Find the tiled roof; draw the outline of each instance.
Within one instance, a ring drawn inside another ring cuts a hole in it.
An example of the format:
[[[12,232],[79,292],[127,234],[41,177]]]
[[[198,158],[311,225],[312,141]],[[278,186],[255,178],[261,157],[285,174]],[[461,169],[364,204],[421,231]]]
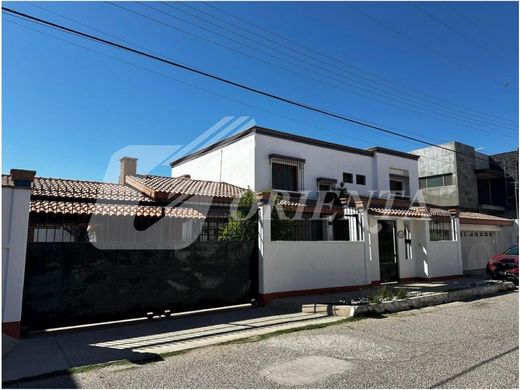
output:
[[[473,212],[469,212],[461,211],[459,217],[462,223],[468,223],[472,221],[476,221],[481,223],[484,222],[492,222],[496,224],[512,225],[513,221],[509,219],[504,218],[491,215]]]
[[[475,219],[490,220],[494,220],[509,221],[509,219],[504,218],[491,215],[473,212],[469,212],[461,211],[460,213],[460,217],[462,218]]]
[[[369,213],[378,215],[391,216],[421,218],[429,218],[430,214],[426,212],[421,208],[411,207],[410,209],[378,208],[368,208]]]
[[[246,189],[223,182],[219,182],[200,180],[194,180],[186,178],[177,178],[148,175],[134,175],[126,177],[126,183],[144,191],[148,190],[153,193],[159,192],[174,195],[178,194],[200,196],[216,198],[225,198],[232,199],[241,196]]]
[[[92,181],[77,180],[54,178],[35,177],[31,191],[31,195],[68,198],[85,199],[115,200],[122,201],[149,202],[151,199],[133,188],[114,183],[108,183]],[[10,175],[2,175],[2,186],[13,186]]]
[[[114,216],[134,216],[157,217],[161,217],[163,212],[163,208],[159,206],[118,204],[111,204],[76,202],[41,200],[31,200],[31,212],[38,213],[64,214],[75,215],[91,215]],[[205,215],[197,210],[185,207],[164,207],[164,215],[168,217],[186,219],[204,219]]]

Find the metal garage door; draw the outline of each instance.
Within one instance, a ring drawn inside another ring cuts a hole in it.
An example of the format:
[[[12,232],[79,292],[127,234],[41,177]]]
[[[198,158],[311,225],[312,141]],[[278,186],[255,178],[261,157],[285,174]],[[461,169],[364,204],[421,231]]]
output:
[[[464,271],[469,270],[484,269],[490,257],[497,253],[496,236],[496,231],[461,231],[461,243],[463,266]]]

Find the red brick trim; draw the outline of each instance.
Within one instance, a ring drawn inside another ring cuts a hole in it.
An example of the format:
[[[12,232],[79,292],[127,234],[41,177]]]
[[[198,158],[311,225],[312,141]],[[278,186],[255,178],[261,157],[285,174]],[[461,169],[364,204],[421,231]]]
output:
[[[302,290],[287,291],[264,294],[259,294],[259,305],[267,305],[272,300],[281,298],[285,298],[308,295],[314,295],[327,294],[360,290],[362,289],[381,285],[381,283],[378,279],[377,281],[373,281],[368,285],[362,285],[346,286],[326,288]],[[426,278],[416,277],[399,279],[399,283],[409,283],[422,281],[423,282],[429,282],[445,280],[462,278],[464,275],[449,275],[440,277]]]
[[[448,276],[431,277],[433,278],[417,277],[403,278],[399,279],[399,283],[403,283],[424,282],[431,282],[438,281],[456,279],[461,278],[464,276],[462,275],[446,275]]]
[[[354,291],[380,284],[380,281],[374,281],[367,285],[362,285],[346,286],[325,288],[302,290],[298,290],[278,292],[271,293],[265,294],[259,294],[259,301],[260,305],[267,305],[271,300],[275,299],[292,297],[308,295],[314,295],[336,293],[343,292]]]
[[[4,333],[9,336],[13,338],[18,339],[20,338],[21,325],[21,321],[16,321],[14,322],[3,322],[2,325],[2,333]]]

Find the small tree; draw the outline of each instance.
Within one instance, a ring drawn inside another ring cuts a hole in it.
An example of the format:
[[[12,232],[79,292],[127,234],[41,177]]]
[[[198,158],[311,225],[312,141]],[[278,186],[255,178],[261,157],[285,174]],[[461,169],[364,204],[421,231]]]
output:
[[[239,241],[256,240],[257,236],[257,222],[256,195],[252,190],[248,189],[241,197],[238,202],[237,210],[230,215],[229,219],[220,232],[219,236],[219,240],[224,241]]]

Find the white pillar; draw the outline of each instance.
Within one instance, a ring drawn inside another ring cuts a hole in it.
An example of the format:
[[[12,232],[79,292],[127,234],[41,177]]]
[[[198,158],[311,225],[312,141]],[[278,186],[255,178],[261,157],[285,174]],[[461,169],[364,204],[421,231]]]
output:
[[[12,182],[2,188],[2,268],[3,272],[2,311],[2,332],[14,338],[20,338],[20,328],[26,255],[30,202],[31,184],[35,175],[35,171],[16,170],[12,169],[11,174]]]
[[[265,279],[269,276],[265,274],[265,259],[268,259],[268,255],[271,238],[271,214],[272,208],[270,203],[259,206],[258,219],[258,259],[259,297],[260,304],[268,303],[264,296],[265,294]]]
[[[458,270],[459,270],[458,274],[461,275],[463,274],[463,266],[462,253],[461,246],[460,225],[460,219],[457,217],[453,220],[455,239],[457,243],[457,252]]]

